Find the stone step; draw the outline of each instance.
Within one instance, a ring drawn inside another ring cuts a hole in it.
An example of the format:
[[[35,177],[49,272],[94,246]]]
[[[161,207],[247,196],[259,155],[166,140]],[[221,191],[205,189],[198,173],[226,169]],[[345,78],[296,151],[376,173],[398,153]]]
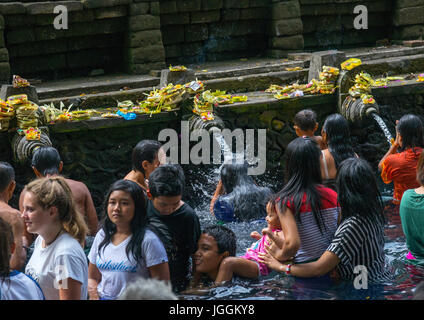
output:
[[[424,45],[419,47],[399,47],[379,49],[377,48],[371,51],[365,52],[356,53],[352,52],[346,52],[346,58],[358,58],[364,61],[376,60],[388,58],[401,57],[406,57],[419,54],[424,54]]]
[[[53,99],[65,97],[75,97],[83,94],[88,95],[97,93],[118,91],[126,87],[132,89],[136,89],[155,86],[159,84],[160,79],[158,78],[147,75],[109,75],[107,76],[103,75],[103,76],[61,80],[39,84],[36,85],[39,100]]]

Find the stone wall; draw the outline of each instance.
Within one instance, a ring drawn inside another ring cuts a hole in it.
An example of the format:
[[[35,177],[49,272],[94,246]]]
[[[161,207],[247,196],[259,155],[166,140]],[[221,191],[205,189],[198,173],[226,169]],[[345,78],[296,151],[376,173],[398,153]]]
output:
[[[234,58],[254,56],[265,52],[267,45],[267,38],[266,34],[270,12],[269,7],[270,0],[176,0],[172,1],[160,1],[160,7],[161,29],[167,64],[213,61]]]
[[[74,0],[76,1],[23,2],[0,2],[0,80],[4,83],[10,81],[10,73],[17,74],[27,78],[56,79],[79,75],[86,76],[96,69],[103,69],[99,72],[112,73],[126,71],[130,73],[145,74],[154,68],[156,69],[164,67],[164,51],[160,33],[159,2],[142,0]],[[54,14],[54,8],[58,5],[65,5],[68,11],[68,29],[55,29],[53,22],[61,12]]]
[[[392,39],[397,40],[409,40],[424,39],[424,0],[394,0],[393,20],[394,30],[392,35]]]
[[[300,4],[301,18],[303,23],[304,49],[322,48],[331,49],[341,47],[371,45],[375,45],[377,40],[388,39],[392,22],[391,17],[392,0],[299,0]],[[359,14],[354,14],[354,8],[358,5],[365,5],[368,11],[368,29],[355,30],[354,26],[354,20]]]

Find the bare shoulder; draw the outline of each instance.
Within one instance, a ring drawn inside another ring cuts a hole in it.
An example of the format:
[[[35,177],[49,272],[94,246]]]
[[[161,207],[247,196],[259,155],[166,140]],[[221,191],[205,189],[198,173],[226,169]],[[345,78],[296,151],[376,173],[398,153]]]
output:
[[[21,225],[23,222],[20,211],[17,210],[13,208],[6,204],[2,204],[1,206],[0,204],[0,217],[6,221],[13,226],[17,224]]]

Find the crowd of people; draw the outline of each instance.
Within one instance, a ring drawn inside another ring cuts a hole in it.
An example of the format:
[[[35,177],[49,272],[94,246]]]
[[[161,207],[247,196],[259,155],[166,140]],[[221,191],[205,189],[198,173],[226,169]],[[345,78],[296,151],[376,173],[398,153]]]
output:
[[[167,164],[159,141],[142,140],[133,148],[131,172],[111,185],[105,196],[102,214],[97,215],[89,190],[85,183],[61,177],[63,163],[57,150],[51,147],[41,147],[35,151],[31,163],[36,179],[26,185],[19,198],[19,211],[8,204],[15,190],[15,171],[9,163],[0,162],[0,299],[106,300],[125,299],[177,299],[176,293],[205,286],[217,286],[230,282],[235,276],[254,279],[276,272],[301,278],[354,279],[356,266],[366,266],[369,281],[378,283],[390,279],[391,274],[385,264],[384,241],[384,205],[372,167],[353,150],[347,121],[339,114],[328,115],[322,127],[321,136],[315,135],[318,125],[315,112],[306,108],[294,117],[294,129],[298,137],[287,145],[284,162],[284,187],[274,194],[270,189],[259,186],[247,173],[247,164],[227,163],[222,166],[220,179],[209,209],[219,223],[202,229],[196,212],[182,199],[186,182],[183,170],[178,164]],[[424,260],[424,146],[422,122],[416,115],[404,115],[396,124],[396,139],[378,165],[384,183],[394,183],[394,203],[398,206],[409,252],[406,258],[412,261]],[[246,221],[263,218],[267,221],[267,228],[251,233],[253,243],[242,256],[236,256],[237,235],[223,224],[229,221]],[[88,243],[90,236],[95,239]]]

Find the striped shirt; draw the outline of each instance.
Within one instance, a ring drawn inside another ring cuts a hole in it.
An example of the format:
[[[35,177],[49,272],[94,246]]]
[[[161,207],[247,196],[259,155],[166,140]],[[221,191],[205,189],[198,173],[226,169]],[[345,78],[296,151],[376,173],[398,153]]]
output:
[[[337,230],[334,238],[327,250],[336,254],[340,261],[337,267],[340,277],[346,279],[353,279],[359,274],[354,272],[355,266],[365,266],[367,269],[368,280],[371,282],[377,282],[390,279],[389,273],[385,269],[384,236],[384,228],[383,224],[374,221],[366,217],[358,216],[353,216],[344,220],[340,225]]]
[[[300,209],[300,222],[296,220],[300,241],[300,246],[295,256],[294,261],[296,263],[304,263],[316,260],[323,254],[330,244],[337,228],[337,225],[340,208],[337,203],[337,194],[334,190],[320,185],[319,190],[321,197],[321,213],[325,227],[321,232],[313,214],[310,204],[306,204],[306,194],[304,194],[302,205]],[[294,213],[295,211],[294,207],[289,201],[286,206]]]

